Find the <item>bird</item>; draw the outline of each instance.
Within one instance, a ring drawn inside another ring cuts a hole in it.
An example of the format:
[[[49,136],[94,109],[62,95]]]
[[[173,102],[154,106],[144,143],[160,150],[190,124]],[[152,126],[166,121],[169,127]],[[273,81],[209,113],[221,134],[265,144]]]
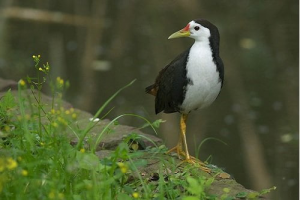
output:
[[[179,158],[184,157],[184,161],[191,163],[195,163],[197,159],[193,157],[189,154],[186,138],[186,124],[188,116],[192,111],[205,108],[213,103],[219,95],[223,85],[224,79],[224,66],[221,58],[219,54],[220,35],[217,27],[207,20],[199,18],[191,21],[182,29],[170,35],[167,39],[172,39],[186,37],[194,39],[193,45],[180,54],[160,71],[153,84],[145,88],[146,93],[150,94],[155,96],[155,113],[157,114],[161,112],[168,113],[180,112],[180,136],[177,145],[169,150],[168,153],[176,151]],[[204,171],[209,171],[205,164],[202,161],[198,160]]]

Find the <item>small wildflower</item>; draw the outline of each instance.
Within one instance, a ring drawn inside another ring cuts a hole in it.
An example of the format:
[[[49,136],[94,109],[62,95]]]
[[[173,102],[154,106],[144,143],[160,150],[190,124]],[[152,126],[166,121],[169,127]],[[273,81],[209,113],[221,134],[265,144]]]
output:
[[[61,121],[62,123],[63,119],[62,117],[58,117],[57,119],[60,123]]]
[[[19,82],[20,86],[25,86],[26,84],[26,82],[22,79],[20,79]]]
[[[133,198],[139,198],[139,193],[135,192],[132,194]]]
[[[38,59],[39,58],[42,56],[38,55]]]
[[[39,71],[43,71],[44,70],[40,67],[39,66]]]
[[[26,170],[22,170],[21,173],[23,176],[27,176],[28,175],[28,171]]]
[[[69,115],[70,113],[69,109],[68,111],[67,109],[65,112],[66,115]]]
[[[58,77],[57,76],[56,82],[57,80],[57,87],[59,87],[59,88],[63,87],[64,83],[64,80],[62,78]]]
[[[77,114],[75,113],[72,114],[72,119],[77,119]]]
[[[89,118],[89,121],[95,122],[99,122],[101,120],[98,118]]]
[[[80,151],[81,153],[85,153],[85,149],[83,148],[81,148]]]
[[[6,125],[5,127],[4,125],[4,131],[7,132],[8,132],[12,129],[10,127]]]
[[[56,196],[54,191],[51,191],[48,195],[49,199],[55,199],[55,195]]]
[[[55,109],[51,109],[50,113],[51,111],[51,114],[55,114]]]
[[[122,173],[125,174],[128,170],[128,169],[127,165],[121,162],[118,162],[117,164],[119,167]]]
[[[55,122],[53,122],[52,125],[54,127],[58,127],[58,124]]]
[[[16,168],[17,166],[17,162],[15,160],[11,158],[7,158],[7,163],[6,168],[10,170],[12,170]]]
[[[66,125],[68,124],[66,120],[61,117],[58,117],[57,119],[61,124]]]
[[[35,59],[37,57],[34,55],[31,57]]]

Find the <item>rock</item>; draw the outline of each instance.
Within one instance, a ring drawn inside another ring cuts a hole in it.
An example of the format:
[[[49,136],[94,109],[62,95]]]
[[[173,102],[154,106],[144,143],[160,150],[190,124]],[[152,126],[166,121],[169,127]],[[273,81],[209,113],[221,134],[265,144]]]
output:
[[[0,92],[5,92],[9,90],[9,89],[16,90],[18,87],[18,83],[15,81],[11,80],[7,80],[0,78]]]
[[[146,164],[138,167],[138,171],[132,172],[132,179],[136,179],[140,176],[155,184],[159,179],[158,172],[163,173],[166,183],[171,173],[185,173],[184,168],[187,165],[194,168],[193,176],[203,176],[214,179],[207,192],[214,195],[219,196],[224,195],[224,189],[226,188],[225,193],[231,197],[238,199],[237,194],[244,194],[255,193],[257,192],[245,188],[234,180],[226,173],[214,166],[212,168],[216,170],[209,174],[204,172],[198,168],[188,164],[189,163],[180,164],[182,161],[175,156],[165,154],[165,150],[161,149],[163,143],[161,139],[153,135],[146,134],[137,128],[125,125],[116,124],[109,120],[108,119],[91,121],[94,115],[78,109],[74,109],[78,116],[76,122],[69,126],[83,130],[90,125],[93,125],[86,136],[84,144],[86,146],[94,145],[97,139],[100,141],[96,149],[96,155],[101,159],[109,157],[122,141],[131,134],[134,134],[142,136],[138,142],[138,150],[132,153],[140,152],[139,156],[133,159],[138,160],[143,160]],[[0,99],[10,88],[13,96],[17,99],[18,97],[17,85],[16,81],[0,79]],[[51,111],[52,107],[53,98],[46,95],[42,94],[41,99],[43,106],[43,111],[47,113]],[[27,89],[23,91],[24,97],[29,97],[30,101],[25,102],[36,102],[37,92],[39,91]],[[64,110],[72,108],[71,104],[67,102],[59,100],[60,103],[54,103],[53,108],[57,110]],[[75,145],[78,143],[78,138],[70,131],[69,135],[70,139],[70,144]],[[169,166],[162,167],[164,162],[169,161],[174,162]],[[26,112],[31,113],[28,108]],[[245,199],[241,195],[241,199]],[[45,117],[43,121],[47,120]]]

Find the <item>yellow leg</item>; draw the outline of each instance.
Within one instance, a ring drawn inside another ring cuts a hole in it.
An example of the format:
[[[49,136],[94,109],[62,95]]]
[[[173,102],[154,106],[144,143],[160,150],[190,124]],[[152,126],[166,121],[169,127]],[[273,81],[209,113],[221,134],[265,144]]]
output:
[[[181,133],[181,137],[184,149],[185,157],[186,160],[190,160],[191,159],[189,154],[186,140],[186,124],[187,116],[189,115],[185,114],[182,114],[181,116],[180,123]]]
[[[180,134],[178,142],[176,146],[170,149],[167,153],[168,154],[172,152],[176,151],[179,159],[180,159],[180,156],[184,156],[185,158],[185,152],[183,151],[182,142],[182,135]]]
[[[177,152],[178,157],[183,156],[185,157],[185,160],[183,162],[193,163],[197,163],[200,164],[200,169],[206,172],[211,172],[211,170],[205,166],[205,164],[201,161],[197,159],[194,157],[190,156],[188,149],[186,138],[186,123],[188,115],[189,114],[181,114],[180,125],[181,132],[180,133],[180,137],[177,145],[171,149],[166,153],[169,153],[175,151]]]

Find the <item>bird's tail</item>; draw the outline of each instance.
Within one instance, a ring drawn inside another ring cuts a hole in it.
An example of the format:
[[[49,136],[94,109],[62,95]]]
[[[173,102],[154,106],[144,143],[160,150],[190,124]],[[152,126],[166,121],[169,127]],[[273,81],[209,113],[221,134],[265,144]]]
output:
[[[145,88],[145,92],[154,96],[156,96],[157,92],[157,88],[154,84],[152,85],[151,85]]]

